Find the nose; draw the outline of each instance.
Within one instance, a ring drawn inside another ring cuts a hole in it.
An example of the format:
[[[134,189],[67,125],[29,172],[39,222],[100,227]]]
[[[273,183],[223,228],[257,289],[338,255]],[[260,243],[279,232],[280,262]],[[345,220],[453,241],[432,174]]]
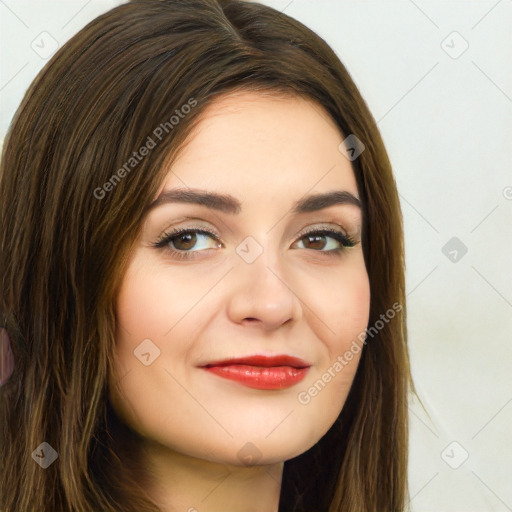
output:
[[[242,260],[237,261],[235,268],[230,274],[230,294],[228,306],[228,315],[231,321],[238,324],[248,324],[268,331],[276,329],[286,323],[300,320],[302,316],[302,304],[281,266],[275,260],[271,261],[265,250],[255,261],[249,264]]]

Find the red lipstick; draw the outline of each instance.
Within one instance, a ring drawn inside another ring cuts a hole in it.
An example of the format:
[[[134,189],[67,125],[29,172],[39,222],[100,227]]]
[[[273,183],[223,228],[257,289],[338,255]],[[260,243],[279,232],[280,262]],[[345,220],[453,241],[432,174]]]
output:
[[[311,365],[303,360],[291,356],[283,355],[271,356],[256,355],[246,357],[212,362],[200,367],[221,377],[236,381],[248,387],[267,390],[288,388],[302,380],[305,376]]]

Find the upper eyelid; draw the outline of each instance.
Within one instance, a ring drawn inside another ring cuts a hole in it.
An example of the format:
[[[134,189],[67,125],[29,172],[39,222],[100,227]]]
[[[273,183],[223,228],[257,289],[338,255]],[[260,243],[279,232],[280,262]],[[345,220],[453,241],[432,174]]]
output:
[[[330,229],[334,228],[342,230],[343,233],[347,235],[352,234],[358,234],[360,230],[360,222],[356,220],[340,221],[342,220],[330,217],[321,220],[313,221],[300,228],[298,231],[301,232],[310,228],[321,229]],[[211,227],[211,222],[193,217],[185,218],[177,223],[162,230],[161,233],[163,233],[180,230],[203,230],[214,233],[217,237],[221,237],[219,230],[217,228]],[[233,235],[233,230],[228,226],[227,227],[228,232]],[[355,223],[355,229],[347,229],[347,226],[351,227]],[[191,225],[182,226],[181,223],[190,223]]]
[[[153,245],[154,246],[164,245],[172,238],[179,236],[179,234],[189,232],[195,232],[207,236],[209,235],[218,242],[222,243],[221,238],[214,230],[196,225],[197,226],[187,226],[171,228],[163,232],[162,234]],[[297,236],[299,241],[310,233],[323,232],[330,232],[340,234],[349,241],[356,245],[359,241],[359,235],[353,236],[343,227],[337,224],[336,227],[325,225],[328,224],[324,222],[316,225],[312,225],[302,228]],[[197,251],[189,251],[193,253]]]
[[[310,232],[323,231],[328,231],[339,232],[346,236],[351,236],[349,230],[334,221],[328,222],[323,221],[319,223],[306,226],[300,229],[297,236],[304,236]],[[173,236],[182,232],[186,232],[190,231],[194,232],[206,232],[200,234],[208,234],[214,236],[220,241],[221,237],[215,229],[212,229],[206,226],[198,225],[192,225],[190,226],[172,227],[164,230],[158,239],[161,240],[170,235]],[[331,225],[335,223],[335,227]]]

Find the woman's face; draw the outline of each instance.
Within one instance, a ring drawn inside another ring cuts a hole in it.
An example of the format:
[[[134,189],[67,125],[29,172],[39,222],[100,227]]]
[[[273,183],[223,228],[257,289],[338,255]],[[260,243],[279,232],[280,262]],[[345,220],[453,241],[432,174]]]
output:
[[[188,192],[189,196],[160,202],[149,211],[117,297],[117,354],[110,378],[110,400],[121,418],[146,439],[179,454],[235,465],[270,464],[293,458],[309,449],[328,431],[342,409],[359,362],[360,351],[352,350],[352,360],[344,356],[368,324],[370,292],[361,244],[362,211],[357,204],[358,190],[350,162],[338,148],[343,139],[331,118],[316,104],[293,96],[287,99],[246,92],[223,96],[210,105],[160,188],[160,192]],[[339,192],[339,202],[307,200],[310,196]],[[194,202],[192,193],[212,195],[202,204]],[[165,240],[165,235],[176,229],[188,231]]]

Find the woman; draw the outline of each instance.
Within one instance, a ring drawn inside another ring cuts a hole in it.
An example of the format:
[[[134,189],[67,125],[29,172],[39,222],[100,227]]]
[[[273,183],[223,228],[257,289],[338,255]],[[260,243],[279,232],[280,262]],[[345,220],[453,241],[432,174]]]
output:
[[[0,182],[0,273],[2,277],[3,369],[1,396],[1,511],[261,511],[402,511],[406,504],[407,394],[411,385],[406,344],[404,274],[401,213],[391,167],[375,122],[346,70],[326,43],[303,25],[278,11],[252,2],[220,0],[136,0],[96,18],[59,50],[31,85],[11,125],[2,158]]]

